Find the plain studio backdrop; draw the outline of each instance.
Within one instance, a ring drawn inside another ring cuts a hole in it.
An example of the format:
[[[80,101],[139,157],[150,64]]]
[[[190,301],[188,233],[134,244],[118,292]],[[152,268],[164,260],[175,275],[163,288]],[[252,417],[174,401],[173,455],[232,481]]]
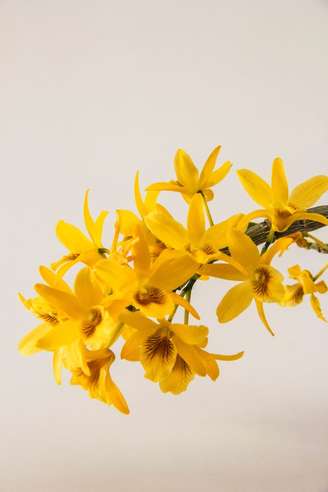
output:
[[[328,45],[328,2],[316,0],[237,0],[173,1],[1,0],[0,5],[0,47],[1,285],[1,458],[0,491],[133,491],[312,492],[328,491],[328,326],[313,315],[307,298],[300,307],[288,310],[269,305],[266,311],[277,336],[273,339],[260,323],[253,307],[228,325],[218,325],[214,308],[231,283],[214,280],[196,287],[193,300],[211,331],[209,349],[220,353],[247,352],[242,361],[221,364],[221,377],[216,383],[199,378],[179,397],[162,394],[156,385],[144,379],[141,366],[118,360],[112,372],[130,404],[129,418],[96,401],[89,400],[83,391],[66,383],[57,387],[53,380],[50,355],[45,353],[28,358],[18,355],[17,341],[37,322],[17,301],[18,290],[31,297],[33,284],[39,280],[37,266],[56,260],[63,252],[54,235],[56,220],[63,219],[82,226],[82,202],[84,190],[91,188],[91,208],[95,212],[103,208],[111,211],[106,237],[109,243],[115,208],[134,208],[133,180],[136,169],[140,170],[142,184],[173,178],[173,156],[178,147],[186,149],[200,166],[217,143],[223,146],[220,163],[228,159],[234,163],[233,171],[216,190],[216,200],[210,204],[217,222],[237,211],[250,211],[255,207],[238,182],[234,170],[246,166],[269,179],[272,159],[279,154],[285,161],[291,186],[313,175],[327,173],[328,149]],[[295,249],[277,263],[282,269],[296,263],[316,271],[327,260],[326,256]],[[187,205],[178,197],[163,193],[162,200],[182,221]],[[322,298],[323,309],[328,313],[327,296]],[[327,231],[318,235],[327,240]]]

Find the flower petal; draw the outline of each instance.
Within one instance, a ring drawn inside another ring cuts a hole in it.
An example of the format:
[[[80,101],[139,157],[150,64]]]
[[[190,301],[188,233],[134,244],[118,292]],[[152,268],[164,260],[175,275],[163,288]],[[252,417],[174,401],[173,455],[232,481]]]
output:
[[[50,305],[65,313],[72,318],[79,319],[84,317],[86,310],[81,306],[76,297],[71,294],[52,288],[42,284],[36,284],[35,287],[36,292],[47,301],[48,301]]]
[[[211,175],[215,166],[217,159],[219,153],[221,149],[221,148],[220,144],[219,146],[215,147],[213,151],[210,154],[207,160],[204,165],[199,178],[199,189],[206,188],[205,182],[206,184]]]
[[[190,193],[197,193],[199,175],[198,171],[191,158],[184,150],[180,149],[179,148],[175,156],[174,164],[177,178],[179,183],[183,185]]]
[[[177,355],[174,367],[168,377],[160,381],[160,387],[161,391],[165,393],[170,392],[174,394],[179,394],[187,389],[188,386],[194,377],[193,373],[190,368],[186,361],[181,357]]]
[[[193,248],[198,248],[202,243],[203,238],[205,231],[205,225],[204,206],[203,197],[198,193],[193,196],[189,207],[188,218],[188,230],[190,242]]]
[[[199,326],[195,326],[183,324],[171,324],[170,329],[185,343],[191,345],[197,345],[203,347],[207,345],[208,327],[200,325]]]
[[[250,285],[248,282],[243,282],[238,284],[229,290],[225,295],[219,304],[217,308],[217,312],[218,320],[222,323],[228,322],[238,316],[249,307],[253,299],[253,297]]]
[[[181,286],[195,274],[199,266],[192,256],[183,252],[165,250],[160,256],[153,265],[149,280],[149,284],[160,288],[164,290],[171,291]]]
[[[324,315],[322,310],[320,302],[318,298],[318,297],[311,293],[310,300],[312,308],[315,313],[317,317],[323,321],[327,322],[327,320]]]
[[[75,281],[74,288],[76,296],[80,303],[82,305],[87,308],[94,306],[100,303],[103,298],[103,294],[99,286],[94,278],[90,269],[86,267],[80,270],[76,276]]]
[[[281,158],[277,158],[273,161],[272,170],[272,194],[273,202],[275,206],[287,205],[288,201],[288,183],[283,162]]]
[[[77,339],[79,338],[80,332],[79,327],[79,323],[70,321],[66,321],[53,326],[51,330],[43,337],[39,340],[38,345],[41,349],[52,351],[60,349],[62,347],[69,345]]]
[[[306,209],[310,207],[317,202],[324,193],[328,191],[328,176],[322,175],[318,175],[307,180],[295,187],[290,196],[289,203],[293,206],[299,208]]]
[[[212,354],[215,358],[215,359],[223,361],[233,361],[238,360],[244,355],[244,351],[241,351],[241,352],[234,354],[229,355],[223,354]]]
[[[159,382],[168,377],[174,366],[177,354],[177,350],[171,339],[167,336],[162,334],[160,330],[159,331],[149,336],[145,339],[141,349],[141,361],[145,371],[145,377],[155,382]]]
[[[270,326],[266,318],[263,306],[263,303],[260,301],[256,300],[256,305],[259,316],[262,322],[271,335],[273,336],[275,335]]]
[[[72,293],[71,289],[68,284],[64,281],[62,277],[54,272],[48,268],[44,266],[40,266],[39,270],[40,274],[43,279],[49,286],[63,291],[71,294]]]
[[[237,171],[237,173],[242,185],[246,191],[255,202],[266,209],[270,207],[272,202],[272,194],[270,186],[261,178],[255,173],[249,170],[245,169],[241,169]]]
[[[210,176],[205,184],[205,186],[211,187],[214,186],[224,179],[229,172],[232,166],[231,162],[228,161],[223,164],[215,171]]]
[[[233,259],[237,261],[247,272],[252,273],[257,266],[260,260],[260,255],[258,250],[254,242],[250,238],[250,237],[240,231],[236,230],[231,230],[229,236],[229,243],[228,245]]]
[[[94,245],[78,228],[71,224],[65,222],[62,220],[58,222],[56,229],[56,234],[58,239],[70,252],[74,253],[78,253],[87,251],[94,248]]]
[[[245,275],[238,270],[234,266],[226,264],[208,264],[203,266],[199,269],[199,273],[203,275],[207,275],[211,277],[220,278],[228,280],[234,280],[241,281],[245,279]]]
[[[172,215],[163,207],[159,205],[145,217],[145,222],[150,231],[161,241],[167,246],[177,250],[185,249],[189,242],[188,234],[186,229],[172,217]]]
[[[184,298],[177,294],[173,292],[170,295],[171,298],[174,303],[174,304],[178,305],[182,307],[194,317],[199,320],[200,319],[200,315],[199,314],[191,304]]]
[[[181,339],[174,335],[173,341],[177,349],[179,354],[187,363],[193,372],[201,376],[206,376],[206,369],[204,365],[203,361],[196,349],[197,348],[195,345],[191,345],[184,343]]]
[[[18,347],[19,352],[23,355],[31,355],[35,353],[40,351],[42,349],[38,345],[39,340],[44,336],[52,329],[52,325],[48,323],[42,323],[32,330],[25,335],[20,341]]]

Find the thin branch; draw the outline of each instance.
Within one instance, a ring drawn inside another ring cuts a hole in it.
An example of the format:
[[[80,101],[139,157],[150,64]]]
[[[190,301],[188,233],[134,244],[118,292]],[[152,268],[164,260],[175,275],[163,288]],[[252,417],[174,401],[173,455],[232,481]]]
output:
[[[306,220],[301,220],[303,221],[298,221],[292,224],[290,228],[283,232],[275,234],[275,239],[286,236],[296,232],[301,232],[305,233],[309,232],[325,227],[324,224],[312,221]],[[247,230],[247,233],[255,243],[257,245],[261,244],[266,242],[268,235],[270,231],[270,223],[267,221],[262,222],[262,223],[250,226]],[[313,213],[317,213],[322,215],[328,218],[328,205],[324,205],[308,209],[308,212]],[[318,250],[314,244],[309,245],[309,249],[314,249]],[[320,252],[327,253],[323,248]]]

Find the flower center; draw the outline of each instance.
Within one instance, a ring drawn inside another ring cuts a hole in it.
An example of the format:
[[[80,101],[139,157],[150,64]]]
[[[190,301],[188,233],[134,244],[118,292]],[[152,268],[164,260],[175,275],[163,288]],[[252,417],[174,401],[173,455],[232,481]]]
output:
[[[158,288],[154,287],[147,287],[142,289],[141,289],[137,292],[135,296],[135,300],[142,306],[146,306],[152,303],[159,304],[164,304],[165,302],[165,295],[163,291]]]
[[[269,271],[265,267],[261,267],[255,270],[255,271],[251,282],[253,291],[255,295],[261,297],[267,295],[268,295],[268,285],[271,278],[271,275]]]
[[[174,350],[174,346],[172,342],[168,336],[163,336],[159,331],[146,339],[145,344],[145,353],[148,359],[152,359],[156,356],[160,357],[163,362],[167,362],[171,355]]]
[[[82,324],[82,330],[83,334],[87,337],[90,337],[95,331],[97,326],[101,323],[102,319],[102,314],[100,310],[96,308],[92,308],[90,312],[89,319],[84,321]]]

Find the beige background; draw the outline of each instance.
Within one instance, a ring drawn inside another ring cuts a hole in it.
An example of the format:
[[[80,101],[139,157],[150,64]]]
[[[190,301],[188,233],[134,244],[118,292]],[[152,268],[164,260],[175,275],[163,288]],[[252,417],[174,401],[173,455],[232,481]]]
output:
[[[19,338],[36,324],[33,318],[17,303],[17,290],[32,296],[32,286],[38,279],[37,266],[55,260],[63,251],[53,235],[59,217],[80,224],[83,191],[91,186],[93,209],[133,207],[132,183],[135,170],[139,167],[144,184],[173,176],[172,159],[177,146],[189,150],[199,166],[217,143],[224,145],[221,159],[231,159],[237,167],[250,167],[268,178],[273,157],[280,154],[285,160],[292,185],[312,175],[327,172],[328,94],[328,2],[316,0],[246,0],[164,1],[0,0],[0,44],[1,270],[2,295],[1,322],[1,346],[0,491],[133,491],[312,492],[328,492],[328,327],[314,317],[307,302],[296,310],[282,310],[272,306],[266,310],[277,335],[273,340],[260,324],[253,308],[229,325],[218,326],[214,315],[217,301],[228,288],[228,283],[211,282],[196,289],[194,300],[211,329],[210,349],[223,352],[248,351],[242,362],[222,364],[222,377],[215,383],[198,379],[180,398],[161,394],[156,386],[144,379],[141,367],[126,363],[117,364],[113,371],[129,402],[133,414],[128,418],[101,404],[87,399],[82,391],[68,386],[58,387],[53,383],[50,357],[46,354],[24,359],[15,351]],[[250,211],[254,205],[242,191],[233,172],[218,190],[214,211],[218,220],[237,210]],[[327,258],[302,251],[289,254],[278,264],[283,268],[299,261],[315,271]],[[163,194],[163,200],[182,219],[187,208],[183,202]],[[327,296],[322,303],[328,313]]]

